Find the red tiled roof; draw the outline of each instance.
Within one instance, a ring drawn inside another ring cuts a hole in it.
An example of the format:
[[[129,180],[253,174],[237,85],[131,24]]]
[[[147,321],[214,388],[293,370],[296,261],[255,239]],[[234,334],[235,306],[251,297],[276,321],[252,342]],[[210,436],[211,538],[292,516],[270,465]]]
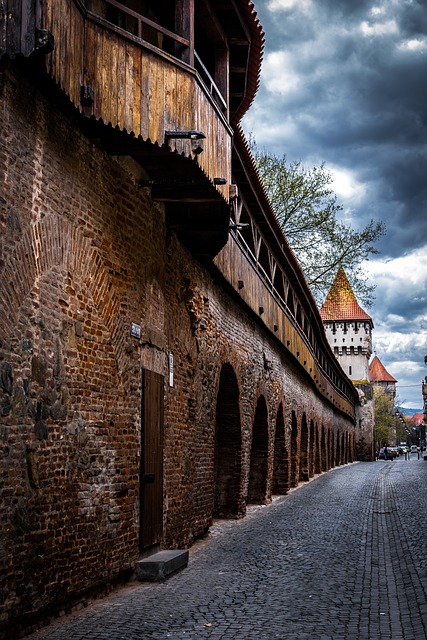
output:
[[[334,321],[345,320],[369,320],[372,324],[372,319],[359,305],[349,282],[343,268],[340,267],[334,282],[320,310],[321,320],[330,320]]]
[[[389,374],[377,356],[375,356],[369,366],[369,378],[371,382],[392,382],[396,383],[397,381],[394,377]]]

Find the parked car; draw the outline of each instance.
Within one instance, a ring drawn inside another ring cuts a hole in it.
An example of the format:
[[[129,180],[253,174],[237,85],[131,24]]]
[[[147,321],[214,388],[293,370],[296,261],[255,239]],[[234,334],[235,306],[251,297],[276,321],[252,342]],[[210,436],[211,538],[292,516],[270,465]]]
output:
[[[418,451],[418,447],[415,445],[411,445],[410,452],[411,453],[417,453]]]
[[[391,452],[391,448],[387,448],[381,448],[379,451],[378,455],[378,459],[389,460],[394,460],[394,457],[392,453]]]

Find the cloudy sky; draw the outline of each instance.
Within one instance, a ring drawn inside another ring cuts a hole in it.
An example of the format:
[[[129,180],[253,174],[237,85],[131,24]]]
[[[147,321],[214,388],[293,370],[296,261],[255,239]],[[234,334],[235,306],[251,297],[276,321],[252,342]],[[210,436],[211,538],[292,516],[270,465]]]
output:
[[[256,10],[265,32],[265,49],[259,92],[243,123],[246,133],[253,135],[258,146],[280,156],[286,154],[289,161],[300,160],[306,169],[323,162],[334,175],[333,188],[345,210],[345,220],[356,228],[362,228],[371,218],[384,220],[388,233],[376,244],[381,254],[372,258],[366,266],[376,290],[376,302],[369,311],[374,321],[373,341],[375,352],[391,375],[398,380],[398,400],[403,407],[422,409],[421,382],[427,374],[424,358],[427,350],[427,0],[356,0],[254,0]]]

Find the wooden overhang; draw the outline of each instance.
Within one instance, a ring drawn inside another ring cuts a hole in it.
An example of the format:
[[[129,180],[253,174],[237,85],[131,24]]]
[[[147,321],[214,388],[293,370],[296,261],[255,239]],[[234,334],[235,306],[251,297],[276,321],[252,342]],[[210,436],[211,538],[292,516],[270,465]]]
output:
[[[295,291],[301,300],[306,300],[306,312],[308,316],[319,315],[316,304],[298,261],[289,244],[278,221],[261,181],[242,129],[238,126],[235,131],[233,151],[233,178],[244,198],[250,212],[270,248],[274,251],[277,259],[287,276]],[[323,328],[323,323],[318,316],[318,326]]]
[[[230,213],[230,205],[195,161],[170,149],[167,144],[160,146],[112,128],[92,119],[80,118],[80,126],[86,135],[92,139],[109,154],[113,156],[128,156],[134,159],[141,167],[146,177],[140,180],[139,186],[147,189],[153,201],[163,203],[168,226],[180,239],[187,248],[201,260],[211,260],[227,242]]]
[[[259,87],[260,75],[264,46],[264,32],[256,14],[254,2],[246,0],[215,0],[215,10],[219,17],[226,33],[230,51],[229,82],[229,98],[230,122],[236,127],[251,105]]]
[[[241,118],[251,103],[258,87],[264,35],[251,2],[247,0],[176,0],[176,5],[189,11],[185,19],[197,16],[199,28],[206,28],[209,37],[223,37],[229,52],[226,65],[217,69],[228,104],[220,97],[217,86],[211,93],[197,67],[186,62],[185,56],[177,58],[98,16],[87,8],[95,4],[80,0],[4,0],[0,4],[0,58],[27,60],[28,77],[92,139],[112,155],[133,157],[144,169],[153,200],[164,203],[167,222],[189,249],[199,258],[211,259],[227,242],[230,213],[229,191],[231,179],[232,124]],[[189,28],[189,60],[195,64],[194,31]],[[190,133],[192,139],[183,140],[173,134]],[[117,73],[107,66],[111,63],[117,64]],[[113,1],[113,5],[124,8],[124,3]],[[167,35],[168,30],[159,26],[160,32]]]

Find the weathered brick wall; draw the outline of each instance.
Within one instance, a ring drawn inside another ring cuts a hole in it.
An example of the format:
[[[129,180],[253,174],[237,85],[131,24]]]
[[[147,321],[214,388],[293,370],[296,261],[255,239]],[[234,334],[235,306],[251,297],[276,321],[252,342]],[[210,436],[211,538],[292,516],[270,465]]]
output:
[[[273,483],[274,432],[279,405],[283,406],[283,447],[290,451],[292,412],[299,430],[304,419],[316,429],[308,435],[311,448],[324,429],[327,442],[338,442],[337,433],[352,433],[352,425],[325,404],[276,343],[239,304],[217,274],[200,266],[165,227],[164,213],[138,185],[138,170],[132,161],[114,159],[99,150],[12,70],[7,68],[0,72],[0,169],[3,183],[0,198],[0,475],[1,526],[0,567],[0,627],[23,628],[37,618],[42,619],[131,572],[139,553],[139,468],[141,413],[141,366],[165,375],[164,463],[164,547],[186,547],[210,527],[214,505],[214,456],[218,392],[222,367],[229,364],[238,384],[242,480],[236,500],[238,514],[243,516],[250,479],[252,432],[255,415],[261,416],[266,459],[265,500],[270,499]],[[332,464],[334,446],[325,444],[326,452],[316,465],[324,470]],[[174,386],[167,386],[168,353],[174,355]],[[141,340],[130,336],[131,321],[141,325]],[[316,466],[307,458],[305,473],[312,477]],[[351,446],[343,456],[351,460]]]
[[[2,240],[0,333],[1,413],[0,441],[2,446],[0,498],[2,502],[0,576],[2,598],[2,622],[8,614],[25,619],[26,614],[67,600],[70,593],[96,588],[132,568],[138,553],[138,525],[137,520],[141,353],[128,331],[131,319],[147,324],[152,332],[163,331],[163,304],[160,292],[164,275],[164,226],[162,212],[155,210],[124,170],[85,140],[74,128],[48,108],[20,78],[10,79],[7,72],[2,76],[1,147],[1,236]],[[163,358],[149,353],[146,358],[150,366],[163,367]]]
[[[172,240],[169,247],[169,284],[171,293],[167,300],[173,303],[166,314],[170,322],[168,344],[175,357],[177,382],[174,388],[168,390],[166,421],[168,432],[165,455],[166,467],[165,475],[167,495],[176,495],[175,500],[169,502],[165,533],[167,542],[172,546],[187,546],[210,525],[213,505],[214,460],[212,453],[215,441],[216,411],[220,373],[223,365],[229,362],[235,371],[239,385],[244,479],[242,490],[245,495],[248,487],[253,426],[258,398],[263,395],[267,401],[268,415],[268,480],[267,495],[271,495],[276,414],[282,401],[284,408],[286,447],[290,449],[290,434],[291,412],[295,412],[299,425],[304,415],[315,424],[318,431],[323,426],[334,433],[351,431],[348,420],[338,415],[315,394],[311,385],[278,346],[274,339],[262,331],[260,324],[245,311],[223,286],[220,278],[213,279],[211,274],[204,270]],[[180,292],[180,300],[185,303],[177,305],[175,292]],[[177,496],[176,485],[181,486],[181,496]],[[314,468],[308,474],[313,476]]]

